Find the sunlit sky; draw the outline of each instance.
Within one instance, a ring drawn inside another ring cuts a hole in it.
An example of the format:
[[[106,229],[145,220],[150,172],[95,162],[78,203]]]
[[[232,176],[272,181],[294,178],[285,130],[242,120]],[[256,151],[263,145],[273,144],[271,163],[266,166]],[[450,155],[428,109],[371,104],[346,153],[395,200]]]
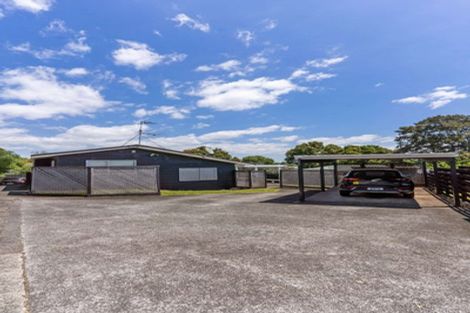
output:
[[[394,131],[398,128],[438,114],[470,114],[470,30],[470,1],[353,1],[167,1],[133,0],[72,1],[50,0],[0,0],[0,146],[24,155],[39,151],[55,151],[136,143],[132,138],[136,135],[139,121],[147,120],[145,144],[181,150],[202,145],[222,148],[237,156],[261,154],[282,160],[286,150],[301,142],[316,140],[342,145],[353,144],[377,144],[394,148]]]

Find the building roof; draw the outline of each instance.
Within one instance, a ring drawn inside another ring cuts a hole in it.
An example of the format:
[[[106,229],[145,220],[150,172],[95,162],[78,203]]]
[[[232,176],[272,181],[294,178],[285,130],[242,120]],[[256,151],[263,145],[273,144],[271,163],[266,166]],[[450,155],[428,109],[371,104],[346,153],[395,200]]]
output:
[[[299,155],[295,156],[295,161],[323,161],[346,160],[399,160],[408,159],[431,160],[448,160],[457,158],[459,153],[453,152],[447,153],[399,153],[377,154],[335,154],[313,155]]]
[[[174,150],[163,148],[144,145],[126,145],[124,146],[107,147],[99,148],[87,149],[58,152],[48,153],[32,154],[31,159],[35,159],[55,157],[62,156],[83,154],[101,152],[114,151],[132,149],[149,151],[159,153],[175,155],[192,158],[194,158],[212,161],[240,165],[245,163],[235,161],[203,156],[192,154]]]

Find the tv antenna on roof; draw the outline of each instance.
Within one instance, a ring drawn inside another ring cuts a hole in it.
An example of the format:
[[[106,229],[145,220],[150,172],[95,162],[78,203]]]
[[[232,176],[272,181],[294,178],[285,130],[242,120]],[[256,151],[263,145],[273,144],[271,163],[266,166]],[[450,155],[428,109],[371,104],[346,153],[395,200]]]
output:
[[[153,124],[153,122],[149,121],[140,121],[139,124],[138,140],[138,144],[141,145],[141,143],[143,132],[143,125]]]

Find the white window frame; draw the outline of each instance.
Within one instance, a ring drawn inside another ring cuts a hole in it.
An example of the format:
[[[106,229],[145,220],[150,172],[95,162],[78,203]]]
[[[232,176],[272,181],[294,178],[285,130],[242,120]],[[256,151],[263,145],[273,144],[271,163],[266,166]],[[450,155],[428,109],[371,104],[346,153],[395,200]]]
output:
[[[210,167],[196,168],[179,168],[179,182],[186,182],[207,181],[218,181],[218,167]]]

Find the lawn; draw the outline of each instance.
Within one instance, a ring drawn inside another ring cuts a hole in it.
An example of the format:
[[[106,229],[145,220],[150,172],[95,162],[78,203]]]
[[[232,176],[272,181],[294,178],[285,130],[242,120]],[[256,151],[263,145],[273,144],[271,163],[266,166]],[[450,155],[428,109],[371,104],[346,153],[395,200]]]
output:
[[[161,190],[161,196],[192,196],[196,195],[215,194],[248,194],[257,193],[278,192],[280,188],[258,188],[254,189],[234,189],[212,190]]]

